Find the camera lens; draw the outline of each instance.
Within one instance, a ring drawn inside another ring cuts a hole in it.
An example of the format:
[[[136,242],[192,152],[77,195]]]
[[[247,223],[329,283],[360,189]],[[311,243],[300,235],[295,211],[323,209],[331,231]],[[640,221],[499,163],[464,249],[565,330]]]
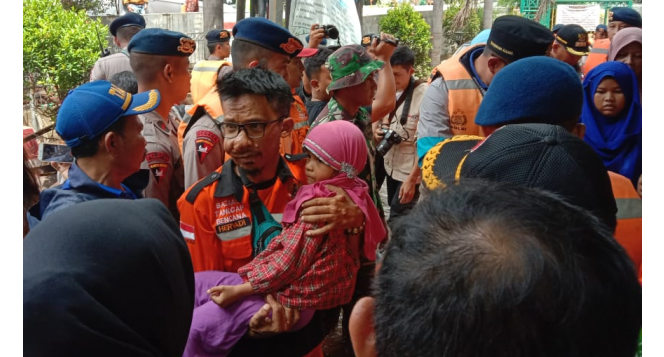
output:
[[[337,28],[333,25],[329,25],[326,29],[326,34],[329,38],[337,40],[339,36],[339,32]]]

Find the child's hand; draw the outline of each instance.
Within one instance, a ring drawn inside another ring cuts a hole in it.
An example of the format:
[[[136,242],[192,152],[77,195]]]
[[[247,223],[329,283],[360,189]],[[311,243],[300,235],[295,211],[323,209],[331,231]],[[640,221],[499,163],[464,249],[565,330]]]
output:
[[[240,296],[237,292],[236,286],[228,286],[222,285],[213,287],[207,290],[207,292],[215,303],[221,307],[224,308],[236,302],[240,297]]]

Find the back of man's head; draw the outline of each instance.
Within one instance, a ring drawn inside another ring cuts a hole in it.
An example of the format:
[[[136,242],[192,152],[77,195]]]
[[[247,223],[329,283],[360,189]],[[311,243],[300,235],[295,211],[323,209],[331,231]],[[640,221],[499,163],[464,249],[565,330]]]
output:
[[[641,324],[641,290],[632,263],[604,225],[584,210],[568,204],[554,195],[540,190],[508,184],[467,181],[461,184],[433,191],[407,215],[396,222],[374,285],[375,306],[374,317],[376,351],[379,356],[493,356],[634,356]]]
[[[405,68],[412,68],[415,63],[415,56],[412,50],[408,46],[404,45],[399,45],[394,51],[390,58],[390,63],[392,67],[397,66],[402,66]]]
[[[325,63],[327,59],[334,51],[324,46],[318,46],[318,52],[312,56],[305,59],[304,61],[305,75],[310,79],[315,78],[320,72],[321,68]]]

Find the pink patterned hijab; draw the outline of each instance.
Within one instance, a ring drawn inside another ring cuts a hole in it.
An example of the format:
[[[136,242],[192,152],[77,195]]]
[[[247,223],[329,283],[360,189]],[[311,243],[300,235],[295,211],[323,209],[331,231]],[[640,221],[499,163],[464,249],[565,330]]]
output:
[[[337,194],[327,189],[326,184],[342,188],[365,215],[364,254],[369,260],[375,260],[375,251],[377,244],[385,238],[386,232],[378,211],[369,194],[368,185],[356,175],[364,168],[367,158],[367,145],[363,132],[352,123],[341,120],[337,120],[321,124],[313,128],[308,134],[303,144],[305,149],[338,172],[336,176],[330,179],[320,181],[301,187],[294,199],[287,204],[283,216],[283,223],[291,223],[297,220],[299,209],[304,202],[310,199],[320,197],[331,197]]]

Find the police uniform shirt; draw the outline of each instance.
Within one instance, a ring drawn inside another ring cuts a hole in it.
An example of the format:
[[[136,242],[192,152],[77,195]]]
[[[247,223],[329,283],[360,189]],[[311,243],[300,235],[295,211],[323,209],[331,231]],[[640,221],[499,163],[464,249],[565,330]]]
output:
[[[126,71],[134,72],[131,67],[128,54],[126,52],[126,48],[121,52],[119,52],[106,57],[103,57],[97,60],[91,72],[90,81],[101,80],[109,80],[114,74]]]
[[[184,172],[177,140],[177,129],[179,121],[175,112],[171,109],[168,120],[164,120],[156,111],[138,115],[144,126],[142,133],[147,142],[146,157],[142,164],[140,169],[148,169],[150,173],[149,183],[144,192],[145,197],[158,199],[167,206],[175,218],[179,217],[176,204],[178,198],[184,191]]]
[[[189,129],[183,140],[184,183],[184,187],[188,188],[199,180],[217,169],[222,165],[224,160],[223,139],[219,125],[219,120],[212,119],[207,113],[196,121]]]

